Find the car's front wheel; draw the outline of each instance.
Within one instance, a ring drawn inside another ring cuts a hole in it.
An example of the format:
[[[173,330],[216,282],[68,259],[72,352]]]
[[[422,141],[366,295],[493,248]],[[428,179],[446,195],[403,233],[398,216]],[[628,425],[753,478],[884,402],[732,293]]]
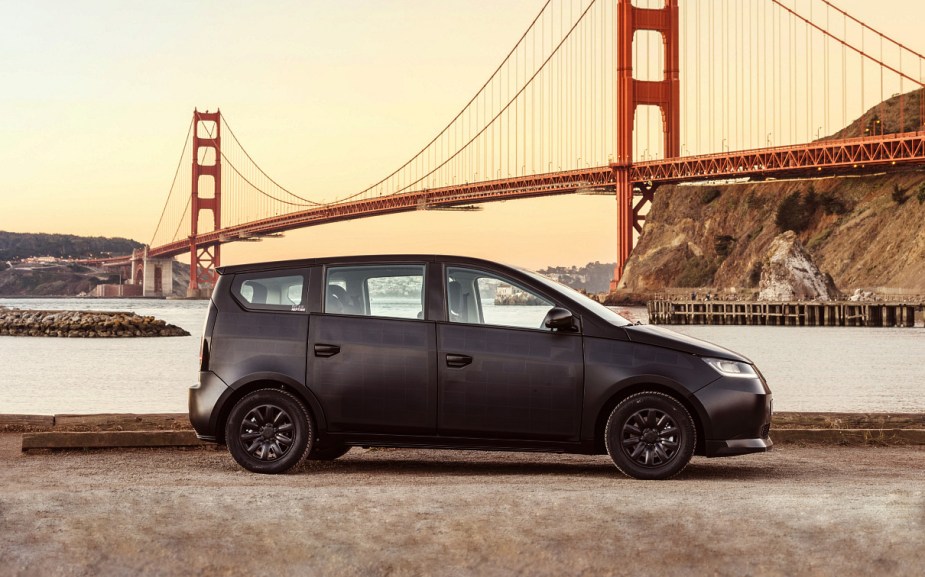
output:
[[[608,453],[617,467],[628,476],[638,479],[657,480],[670,478],[681,472],[691,460],[696,444],[696,431],[693,420],[685,407],[673,397],[659,392],[649,391],[634,394],[625,399],[614,408],[608,420],[605,432],[605,440]]]
[[[244,468],[254,472],[272,474],[286,472],[302,462],[311,450],[313,431],[312,419],[304,404],[296,397],[284,391],[273,389],[261,389],[242,397],[231,410],[225,428],[225,440],[232,457]]]

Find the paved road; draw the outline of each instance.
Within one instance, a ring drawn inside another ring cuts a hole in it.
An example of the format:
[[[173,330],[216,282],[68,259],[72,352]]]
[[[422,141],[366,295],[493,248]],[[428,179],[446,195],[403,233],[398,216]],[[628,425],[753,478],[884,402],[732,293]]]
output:
[[[241,471],[224,451],[205,449],[103,450],[20,454],[20,435],[0,434],[0,575],[644,575],[922,575],[925,564],[925,447],[784,447],[768,454],[717,460],[695,459],[679,478],[665,482],[639,482],[622,477],[605,457],[592,457],[470,452],[355,449],[339,461],[310,465],[293,475],[260,476]]]

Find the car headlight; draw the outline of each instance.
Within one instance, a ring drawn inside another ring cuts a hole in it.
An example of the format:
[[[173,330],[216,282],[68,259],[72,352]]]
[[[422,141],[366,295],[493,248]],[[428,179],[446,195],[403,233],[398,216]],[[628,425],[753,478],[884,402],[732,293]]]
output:
[[[753,366],[747,363],[723,359],[709,358],[704,357],[703,360],[711,367],[724,376],[748,378],[757,378],[757,374]]]

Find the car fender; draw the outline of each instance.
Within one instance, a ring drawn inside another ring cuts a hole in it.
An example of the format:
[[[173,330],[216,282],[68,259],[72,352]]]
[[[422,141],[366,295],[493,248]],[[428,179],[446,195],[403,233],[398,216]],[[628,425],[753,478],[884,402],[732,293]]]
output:
[[[302,400],[307,403],[315,419],[315,426],[320,431],[327,430],[326,420],[322,406],[315,395],[307,386],[284,374],[273,372],[255,372],[247,375],[230,384],[228,389],[221,396],[216,404],[220,409],[213,412],[212,429],[222,435],[224,431],[223,424],[235,402],[247,393],[257,389],[270,387],[280,388],[296,394]]]

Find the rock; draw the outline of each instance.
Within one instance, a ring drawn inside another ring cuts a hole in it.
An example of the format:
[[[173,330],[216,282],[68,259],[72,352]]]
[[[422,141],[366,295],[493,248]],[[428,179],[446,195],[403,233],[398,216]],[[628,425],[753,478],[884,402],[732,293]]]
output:
[[[822,273],[793,231],[786,231],[775,238],[771,243],[761,272],[758,301],[769,301],[816,300],[822,301],[837,300],[838,292],[831,277]]]
[[[28,311],[0,309],[0,335],[11,336],[81,337],[90,338],[169,336],[188,336],[189,332],[151,316],[141,317],[133,313],[82,311]]]
[[[870,291],[864,291],[861,289],[855,289],[854,293],[846,300],[853,302],[870,301],[877,300],[874,294]]]

